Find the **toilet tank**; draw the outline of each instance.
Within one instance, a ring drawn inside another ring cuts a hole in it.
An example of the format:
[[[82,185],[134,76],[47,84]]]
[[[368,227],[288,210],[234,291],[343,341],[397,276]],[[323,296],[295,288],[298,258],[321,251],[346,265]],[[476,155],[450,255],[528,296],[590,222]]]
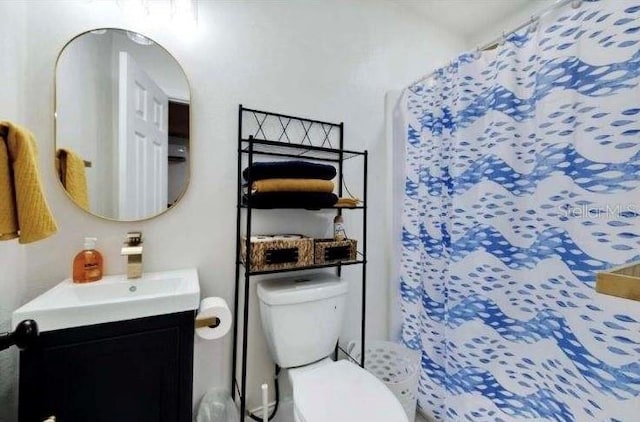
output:
[[[334,351],[342,326],[348,284],[333,274],[319,273],[294,277],[263,280],[258,284],[257,292],[260,303],[260,312],[263,330],[274,361],[283,369],[305,365],[327,357]]]

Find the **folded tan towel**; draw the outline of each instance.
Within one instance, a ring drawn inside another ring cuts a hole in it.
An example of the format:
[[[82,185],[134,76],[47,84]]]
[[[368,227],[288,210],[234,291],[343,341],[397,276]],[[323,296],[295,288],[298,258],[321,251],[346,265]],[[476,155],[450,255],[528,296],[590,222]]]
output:
[[[89,210],[89,199],[85,165],[84,160],[71,150],[62,148],[57,150],[56,157],[56,165],[59,177],[62,184],[66,191],[76,204],[86,210]]]
[[[334,207],[345,208],[355,207],[359,205],[362,201],[356,198],[340,197]]]
[[[273,179],[265,179],[252,182],[252,193],[277,192],[316,192],[331,193],[334,189],[334,183],[328,180],[312,179],[298,179],[277,178]]]
[[[19,243],[25,244],[43,239],[53,234],[58,230],[43,193],[38,169],[36,141],[32,134],[24,128],[3,120],[0,124],[0,132],[6,133],[6,138],[0,139],[0,240],[19,238]]]

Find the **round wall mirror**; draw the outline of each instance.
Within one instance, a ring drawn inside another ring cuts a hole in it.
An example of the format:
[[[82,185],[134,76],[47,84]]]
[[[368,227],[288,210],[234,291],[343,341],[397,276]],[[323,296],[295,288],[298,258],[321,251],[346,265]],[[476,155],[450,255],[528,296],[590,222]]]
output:
[[[186,191],[189,182],[190,122],[190,90],[187,78],[180,65],[165,49],[152,40],[138,33],[117,29],[98,29],[78,35],[65,46],[59,55],[56,68],[55,97],[55,158],[57,175],[63,188],[74,203],[94,215],[118,221],[135,221],[147,219],[162,213],[176,204]]]

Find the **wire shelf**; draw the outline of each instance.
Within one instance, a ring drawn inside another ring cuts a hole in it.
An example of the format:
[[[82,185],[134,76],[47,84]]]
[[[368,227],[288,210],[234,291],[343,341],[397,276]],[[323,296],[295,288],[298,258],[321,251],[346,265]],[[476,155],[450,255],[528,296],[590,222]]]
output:
[[[250,143],[252,146],[252,152],[257,155],[274,156],[310,160],[332,162],[338,163],[342,160],[348,160],[360,156],[364,156],[365,152],[361,151],[343,150],[319,146],[283,142],[260,139],[250,137],[246,139],[242,139],[240,152],[247,155],[250,151]]]
[[[333,207],[310,208],[302,207],[283,207],[267,208],[263,208],[251,207],[252,210],[262,210],[266,211],[281,210],[294,210],[317,211],[323,211],[330,210],[334,211],[341,210],[361,210],[366,209],[366,206],[341,207],[337,207],[333,206]],[[246,209],[250,208],[246,204],[242,204],[239,208]]]
[[[328,268],[342,267],[343,266],[360,265],[366,263],[361,252],[357,252],[358,259],[354,260],[346,260],[338,262],[333,263],[321,264],[316,264],[312,265],[288,268],[285,269],[271,270],[249,271],[249,275],[260,275],[280,273],[284,273],[317,269]],[[240,261],[240,263],[246,270],[246,266],[244,262]]]
[[[306,118],[245,108],[239,105],[238,152],[236,240],[236,271],[235,275],[234,316],[231,390],[233,398],[239,405],[240,414],[243,418],[248,414],[246,401],[247,381],[248,328],[250,312],[250,278],[253,276],[328,268],[335,268],[337,276],[341,275],[342,267],[357,266],[361,267],[362,289],[360,293],[362,307],[360,325],[361,342],[365,344],[366,305],[367,285],[366,279],[367,253],[367,191],[368,151],[344,150],[344,124]],[[274,270],[250,271],[240,259],[242,227],[247,236],[251,236],[252,230],[253,211],[285,210],[332,211],[339,215],[345,210],[362,210],[362,232],[361,245],[362,251],[358,251],[354,260]],[[326,207],[313,209],[302,207],[258,208],[245,204],[243,198],[245,185],[243,181],[242,170],[245,165],[251,166],[265,156],[278,158],[327,162],[334,163],[337,170],[337,196],[342,197],[344,188],[343,171],[345,161],[360,157],[362,161],[363,187],[362,205],[351,207]],[[359,364],[364,367],[364,352]],[[339,350],[353,360],[344,350]],[[248,210],[243,217],[242,209]],[[335,350],[338,357],[339,348]]]

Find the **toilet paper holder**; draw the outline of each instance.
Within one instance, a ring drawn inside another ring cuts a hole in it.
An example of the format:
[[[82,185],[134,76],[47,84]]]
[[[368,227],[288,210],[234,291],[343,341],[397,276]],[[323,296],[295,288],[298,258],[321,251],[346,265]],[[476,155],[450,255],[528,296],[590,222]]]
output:
[[[225,300],[219,297],[207,297],[201,300],[200,306],[195,316],[194,327],[196,335],[205,340],[217,340],[227,335],[232,325],[232,317],[231,312]]]
[[[195,329],[207,327],[211,328],[215,328],[219,326],[221,321],[218,317],[196,317],[195,320]]]

